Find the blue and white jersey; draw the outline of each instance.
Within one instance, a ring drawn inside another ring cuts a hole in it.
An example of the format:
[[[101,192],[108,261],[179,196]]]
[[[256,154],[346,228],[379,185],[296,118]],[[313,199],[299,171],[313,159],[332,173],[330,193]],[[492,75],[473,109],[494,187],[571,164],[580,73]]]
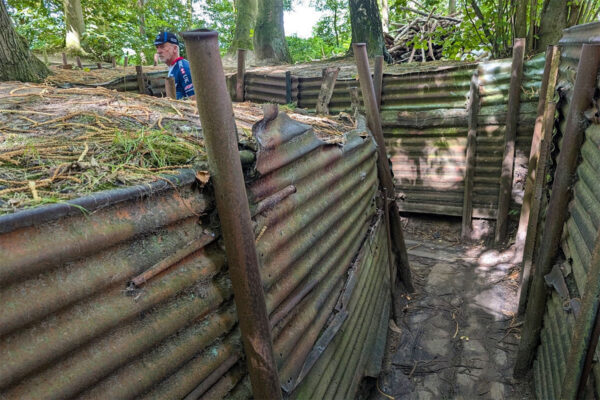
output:
[[[176,96],[177,99],[181,99],[185,97],[189,97],[195,95],[195,93],[193,85],[189,66],[189,62],[182,57],[178,57],[169,69],[168,76],[173,77],[175,82]]]

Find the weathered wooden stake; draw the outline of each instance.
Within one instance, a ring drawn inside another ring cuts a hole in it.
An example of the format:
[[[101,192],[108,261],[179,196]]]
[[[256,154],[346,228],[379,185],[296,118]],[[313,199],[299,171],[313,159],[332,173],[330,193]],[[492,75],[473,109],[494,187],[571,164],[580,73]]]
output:
[[[471,77],[470,92],[468,107],[468,129],[465,173],[464,182],[464,189],[461,238],[470,238],[472,231],[472,215],[473,209],[472,198],[473,184],[475,169],[476,149],[477,125],[477,117],[479,110],[480,101],[479,92],[479,81],[478,72],[476,69]]]
[[[373,78],[375,94],[376,98],[376,102],[378,109],[381,109],[382,83],[383,85],[383,71],[384,59],[382,55],[379,55],[374,57],[374,69]]]
[[[336,81],[340,68],[338,67],[332,67],[328,68],[324,68],[322,71],[322,82],[316,106],[316,114],[329,114],[328,105],[330,101],[335,87]]]
[[[291,73],[290,71],[286,71],[285,75],[286,89],[286,104],[288,104],[292,103],[292,90],[291,86],[292,84]]]
[[[137,65],[135,68],[136,70],[136,74],[138,86],[138,90],[141,94],[145,93],[145,89],[143,73],[143,69],[141,65]]]
[[[81,59],[79,56],[76,56],[76,61],[77,67],[81,69],[82,68],[82,64]]]
[[[115,68],[116,68],[116,60],[115,56],[112,56],[111,60],[112,64],[112,67]]]
[[[359,114],[360,106],[360,99],[359,92],[357,87],[352,87],[349,89],[351,100],[351,104],[352,114],[355,119],[356,119],[358,112]]]
[[[527,173],[527,177],[524,192],[523,201],[515,245],[517,253],[516,258],[522,260],[522,268],[519,301],[519,313],[524,313],[530,281],[530,276],[534,251],[537,235],[537,229],[541,200],[541,191],[544,181],[548,150],[542,148],[542,142],[547,148],[551,139],[552,127],[554,119],[555,104],[552,103],[558,75],[558,69],[560,61],[560,50],[558,46],[549,46],[546,53],[546,60],[539,97],[536,120],[533,135]],[[542,169],[538,170],[538,163],[543,163]],[[539,190],[539,196],[533,196]],[[545,124],[549,124],[547,130]]]
[[[524,55],[526,42],[524,38],[516,38],[513,48],[513,53],[507,115],[506,116],[506,124],[505,143],[500,182],[500,186],[497,209],[497,216],[495,236],[495,243],[501,243],[505,238],[507,230],[508,216],[512,195],[512,186],[514,163],[516,133],[519,115],[520,97],[523,69]]]
[[[515,376],[521,376],[529,370],[532,361],[538,344],[546,304],[547,290],[543,277],[550,272],[556,251],[559,247],[563,227],[568,215],[568,205],[573,175],[576,169],[579,152],[583,138],[584,124],[586,120],[583,113],[592,105],[600,62],[600,45],[584,44],[581,53],[564,135],[560,153],[559,153],[551,196],[547,210],[542,239],[531,284],[531,288],[526,310],[525,319],[514,371]]]
[[[65,52],[62,52],[62,62],[63,68],[66,68],[66,65],[68,65],[67,58],[67,56]]]
[[[168,77],[166,78],[165,79],[165,84],[166,96],[169,98],[176,99],[176,93],[175,82],[173,77]]]
[[[246,49],[238,49],[237,54],[237,65],[236,88],[236,100],[240,102],[244,101],[244,91],[245,69],[245,65]]]
[[[124,65],[123,63],[124,68],[128,66],[128,57],[126,54],[124,57]]]
[[[102,69],[102,63],[101,62],[97,62],[97,67],[98,69]]]
[[[576,320],[567,359],[560,399],[580,399],[590,371],[593,357],[598,343],[598,314],[600,303],[600,233],[596,238],[586,279],[585,291],[583,296],[580,314]]]
[[[49,62],[47,52],[45,48],[43,51],[43,61],[45,65],[49,65]]]

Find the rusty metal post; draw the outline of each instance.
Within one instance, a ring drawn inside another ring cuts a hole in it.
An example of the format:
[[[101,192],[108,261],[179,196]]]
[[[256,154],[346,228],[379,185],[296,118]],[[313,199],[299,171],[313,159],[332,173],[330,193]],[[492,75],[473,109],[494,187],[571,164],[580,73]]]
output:
[[[373,78],[375,94],[376,98],[376,103],[379,110],[381,107],[382,85],[383,83],[383,69],[384,59],[382,55],[377,55],[379,56],[375,56],[374,63],[374,69]]]
[[[247,50],[243,49],[238,49],[237,54],[237,65],[236,88],[236,100],[240,102],[244,101],[244,91],[245,69],[245,62],[246,54]]]
[[[166,96],[169,98],[176,99],[176,91],[175,82],[173,77],[168,77],[166,78],[165,79],[165,86]]]
[[[218,33],[202,29],[182,33],[189,56],[192,78],[196,93],[199,98],[210,98],[211,101],[198,101],[197,104],[202,126],[211,174],[214,180],[215,198],[221,224],[241,333],[254,397],[258,399],[282,399],[277,368],[273,352],[273,346],[262,282],[260,275],[248,202],[238,149],[236,130],[231,101],[228,92],[218,45]]]
[[[395,198],[395,189],[388,162],[386,148],[384,139],[379,111],[376,102],[376,98],[369,68],[367,53],[365,43],[354,43],[353,47],[366,114],[368,126],[373,134],[378,147],[378,176],[382,185],[391,197],[384,200],[391,201],[390,213],[386,217],[386,223],[390,223],[390,226],[396,254],[399,262],[399,274],[408,291],[414,291],[405,243],[404,241],[398,207]]]
[[[524,55],[526,42],[524,38],[516,38],[513,48],[513,53],[511,69],[511,74],[506,121],[505,144],[500,182],[500,186],[497,209],[497,214],[495,236],[495,244],[504,241],[507,232],[508,216],[512,195],[512,188],[514,164],[516,135],[519,113],[521,86],[523,73]]]
[[[543,234],[526,309],[525,319],[514,372],[516,376],[521,376],[528,371],[534,356],[539,340],[546,303],[547,292],[544,276],[550,272],[555,254],[559,247],[563,227],[568,215],[568,205],[573,175],[576,169],[579,152],[583,138],[584,124],[585,118],[583,114],[592,104],[600,62],[600,45],[594,45],[584,44],[581,53],[569,113],[567,117],[564,137],[558,159],[551,196],[547,210]]]
[[[598,315],[600,303],[600,233],[596,238],[589,268],[586,278],[586,284],[581,307],[581,311],[575,322],[573,334],[569,351],[567,355],[567,360],[560,399],[579,399],[578,393],[582,393],[591,369],[592,362],[598,341],[600,322]]]

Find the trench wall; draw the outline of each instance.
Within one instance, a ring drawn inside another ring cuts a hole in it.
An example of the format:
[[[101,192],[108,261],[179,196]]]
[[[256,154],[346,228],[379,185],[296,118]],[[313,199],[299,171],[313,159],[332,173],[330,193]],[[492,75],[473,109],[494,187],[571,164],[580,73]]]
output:
[[[511,59],[452,67],[445,67],[431,71],[400,74],[384,74],[382,86],[381,115],[384,135],[394,175],[400,209],[404,211],[459,216],[463,214],[466,145],[468,128],[470,85],[473,74],[478,74],[478,85],[476,157],[473,194],[473,217],[495,219],[498,199],[511,68]],[[522,193],[544,62],[543,54],[525,62],[518,122],[513,182],[513,209],[518,209],[522,201]],[[248,100],[286,103],[285,75],[249,74],[245,78],[245,95]],[[322,82],[322,77],[292,77],[292,101],[314,113]],[[328,107],[332,114],[351,111],[350,88],[359,86],[356,79],[338,78]]]
[[[146,185],[94,194],[66,204],[55,204],[0,217],[0,391],[2,399],[41,398],[251,398],[251,390],[247,374],[225,254],[221,244],[218,220],[210,190],[196,185],[195,171],[186,170],[175,176]],[[294,122],[282,113],[276,119],[255,125],[258,146],[253,164],[244,166],[248,179],[247,192],[256,229],[256,242],[282,388],[293,397],[352,397],[363,375],[377,376],[381,364],[390,305],[390,276],[386,230],[376,198],[378,188],[375,142],[364,128],[326,142],[317,137],[310,126]],[[134,287],[129,282],[159,265],[166,269]]]
[[[563,229],[561,246],[566,260],[560,265],[554,266],[559,273],[547,278],[551,294],[546,306],[540,343],[534,363],[534,379],[537,398],[551,399],[560,397],[574,326],[587,281],[596,278],[588,276],[594,244],[600,228],[600,126],[597,121],[588,121],[589,125],[584,134],[584,139],[579,156],[580,160],[574,180],[572,199],[569,205],[569,215]],[[553,134],[551,172],[557,168],[556,163],[566,125],[566,118],[573,93],[573,88],[583,43],[600,44],[600,23],[591,23],[567,29],[559,43],[561,47],[561,57],[556,97],[560,98],[558,105],[557,117]],[[592,370],[596,393],[600,393],[600,369],[595,362]],[[543,238],[543,231],[538,234]],[[599,352],[596,348],[596,359]]]

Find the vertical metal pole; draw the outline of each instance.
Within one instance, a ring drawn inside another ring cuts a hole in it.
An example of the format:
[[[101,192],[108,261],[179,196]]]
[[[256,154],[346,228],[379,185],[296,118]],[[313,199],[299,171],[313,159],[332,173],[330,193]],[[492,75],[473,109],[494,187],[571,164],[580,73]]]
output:
[[[379,56],[375,56],[374,63],[374,67],[373,80],[376,99],[376,103],[379,110],[381,107],[382,85],[383,75],[383,71],[384,59],[382,55],[377,55]]]
[[[218,46],[218,32],[203,30],[196,30],[182,33],[188,52],[193,83],[197,96],[201,99],[211,99],[211,101],[197,101],[205,142],[211,174],[214,181],[215,198],[222,229],[239,322],[253,392],[255,399],[282,399],[282,394],[273,349],[270,326],[267,313],[262,281],[260,275],[248,202],[238,149],[236,130],[231,101],[228,92]]]
[[[497,209],[497,216],[495,236],[495,242],[499,243],[503,241],[506,235],[508,222],[508,216],[512,195],[512,187],[515,151],[515,142],[519,113],[521,86],[525,47],[526,43],[524,38],[516,38],[513,48],[513,52],[511,74],[506,122],[505,145],[502,166],[499,195]]]
[[[598,327],[599,322],[598,317],[600,293],[600,235],[597,235],[588,272],[586,278],[586,284],[580,313],[575,322],[574,330],[568,355],[560,399],[568,399],[583,398],[576,395],[584,388],[591,367],[591,363],[598,341],[598,336],[599,332]]]
[[[286,104],[288,104],[292,103],[292,87],[291,89],[292,82],[291,77],[291,73],[290,71],[286,71],[285,75],[286,91]]]
[[[468,133],[467,140],[466,163],[464,182],[463,210],[462,217],[462,225],[461,234],[462,238],[470,238],[472,231],[472,215],[473,211],[472,194],[474,183],[476,152],[476,141],[478,124],[477,121],[480,100],[479,95],[479,87],[478,70],[475,70],[472,76],[470,86],[470,95],[468,109]]]
[[[379,111],[376,102],[376,98],[369,68],[366,47],[366,43],[353,43],[353,50],[359,75],[359,80],[364,102],[368,126],[371,131],[378,146],[378,176],[382,185],[391,197],[384,200],[391,202],[390,212],[386,217],[386,223],[390,223],[392,238],[395,248],[395,252],[399,262],[399,274],[408,291],[414,291],[405,243],[404,241],[398,207],[395,198],[395,188],[389,167]]]
[[[237,54],[237,63],[236,96],[236,100],[240,102],[244,101],[244,91],[245,69],[245,65],[246,49],[238,49]]]
[[[515,376],[521,376],[529,369],[538,344],[546,303],[547,292],[544,276],[550,272],[555,254],[559,247],[562,230],[568,214],[568,205],[573,175],[576,169],[578,155],[583,138],[584,124],[585,118],[583,114],[592,104],[600,61],[600,45],[594,45],[584,44],[581,53],[564,135],[560,153],[559,153],[551,196],[547,210],[543,234],[526,310],[525,319],[514,371]]]
[[[166,96],[169,98],[176,99],[176,93],[175,82],[173,77],[168,77],[166,78],[165,79],[165,86]]]

